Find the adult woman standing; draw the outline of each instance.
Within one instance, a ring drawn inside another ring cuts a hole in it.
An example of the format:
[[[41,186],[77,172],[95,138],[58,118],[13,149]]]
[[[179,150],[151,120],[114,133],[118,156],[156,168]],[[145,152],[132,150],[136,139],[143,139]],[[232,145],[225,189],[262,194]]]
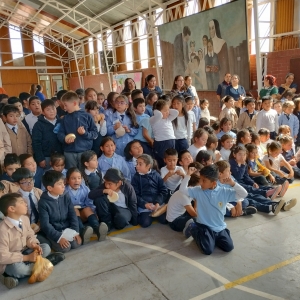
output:
[[[236,111],[239,116],[240,110],[242,107],[242,101],[246,95],[246,92],[243,86],[239,85],[239,79],[240,79],[238,75],[234,74],[231,79],[231,85],[226,88],[225,94],[230,96],[234,98],[235,102]]]
[[[31,96],[35,96],[35,94],[37,90],[37,85],[35,84],[31,84],[29,93],[30,93]]]
[[[136,90],[136,85],[134,80],[131,78],[126,78],[124,82],[124,88],[121,93],[126,93],[130,92],[131,93],[135,88]]]
[[[259,94],[259,98],[258,100],[263,98],[265,96],[272,96],[272,98],[275,98],[278,93],[278,89],[276,85],[276,79],[274,76],[270,75],[266,75],[264,79],[264,87],[260,90]]]
[[[294,74],[292,73],[288,73],[285,78],[285,83],[283,84],[279,87],[278,92],[282,97],[284,97],[284,93],[288,91],[293,92],[291,93],[296,93],[297,89],[297,84],[292,82],[294,81]]]
[[[161,96],[162,92],[161,88],[158,86],[156,86],[156,79],[154,75],[150,74],[145,79],[145,87],[142,88],[142,91],[145,98],[146,98],[149,93],[151,92],[155,92],[159,95],[157,96]]]
[[[212,39],[214,52],[217,54],[219,63],[219,82],[223,81],[223,77],[225,73],[229,71],[228,52],[227,44],[225,40],[221,38],[220,26],[218,20],[214,19],[212,19],[209,23],[209,30],[210,38]]]
[[[191,96],[194,97],[190,88],[186,86],[185,87],[184,80],[183,76],[179,75],[177,75],[174,80],[172,88],[171,93],[175,95],[181,95],[185,97],[187,96]]]
[[[46,100],[45,99],[45,95],[41,92],[43,91],[43,87],[41,85],[37,85],[36,88],[37,89],[35,93],[35,97],[36,96],[42,101]]]

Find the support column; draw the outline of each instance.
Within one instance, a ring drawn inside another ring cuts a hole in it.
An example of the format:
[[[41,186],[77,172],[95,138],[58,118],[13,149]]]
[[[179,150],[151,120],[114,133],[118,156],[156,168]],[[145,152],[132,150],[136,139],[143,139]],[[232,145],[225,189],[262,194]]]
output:
[[[141,69],[140,55],[139,48],[139,40],[137,39],[132,43],[133,59],[133,70],[136,70]],[[136,38],[138,36],[138,32],[139,24],[133,24],[138,22],[138,19],[135,19],[131,21],[132,25],[132,39]],[[135,26],[137,25],[137,30],[135,30]],[[144,50],[147,51],[147,49]]]

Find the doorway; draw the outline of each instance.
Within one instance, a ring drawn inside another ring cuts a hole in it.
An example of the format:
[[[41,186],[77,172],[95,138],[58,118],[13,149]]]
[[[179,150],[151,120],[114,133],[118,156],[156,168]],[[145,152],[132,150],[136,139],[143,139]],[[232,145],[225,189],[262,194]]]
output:
[[[47,74],[49,75],[39,75],[39,83],[43,88],[43,92],[48,100],[49,99],[50,99],[57,94],[57,92],[61,90],[66,88],[65,85],[64,75],[60,74],[59,75],[57,74],[53,75]]]

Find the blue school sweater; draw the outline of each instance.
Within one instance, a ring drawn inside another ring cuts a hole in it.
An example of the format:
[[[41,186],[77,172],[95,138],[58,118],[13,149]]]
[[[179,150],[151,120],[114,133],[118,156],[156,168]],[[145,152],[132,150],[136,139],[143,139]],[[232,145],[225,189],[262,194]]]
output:
[[[80,208],[84,208],[89,207],[94,211],[95,211],[95,207],[92,200],[88,198],[88,193],[89,195],[90,190],[85,184],[81,184],[77,190],[73,190],[69,185],[66,186],[65,191],[67,193],[68,193],[74,206],[77,205],[82,207]]]
[[[231,168],[231,173],[238,183],[242,183],[248,185],[253,186],[254,182],[255,184],[254,180],[251,179],[248,173],[248,165],[246,164],[238,165],[235,159],[229,159],[229,161]]]
[[[79,110],[72,113],[65,115],[62,120],[57,136],[59,141],[63,144],[64,150],[66,152],[78,153],[83,152],[87,150],[91,150],[93,144],[93,140],[98,137],[98,131],[96,126],[94,120],[91,115],[81,110]],[[76,139],[73,143],[67,144],[65,142],[65,135],[72,133],[76,135]],[[82,126],[83,126],[86,132],[82,135],[78,134],[77,129]]]
[[[35,124],[32,131],[32,145],[34,156],[35,162],[39,163],[47,158],[45,157],[50,157],[54,153],[63,153],[62,145],[59,141],[56,134],[54,132],[54,128],[59,124],[60,120],[58,118],[55,125],[46,120],[44,116],[40,115],[37,122]]]
[[[288,116],[284,113],[283,113],[279,116],[278,121],[279,126],[283,125],[287,125],[290,127],[291,135],[293,138],[294,140],[294,136],[297,136],[299,131],[299,121],[297,117],[293,114],[288,115]]]
[[[56,199],[53,198],[48,195],[48,192],[43,192],[39,201],[38,202],[38,208],[40,220],[40,226],[41,230],[45,233],[46,237],[54,241],[54,242],[58,242],[63,230],[69,228],[79,232],[79,228],[78,221],[74,208],[74,206],[68,193],[65,193]]]

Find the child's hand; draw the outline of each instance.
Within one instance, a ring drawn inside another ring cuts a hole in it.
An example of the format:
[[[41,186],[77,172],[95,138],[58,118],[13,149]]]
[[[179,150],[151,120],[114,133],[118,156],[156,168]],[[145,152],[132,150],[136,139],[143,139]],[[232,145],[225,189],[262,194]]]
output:
[[[37,251],[34,251],[28,255],[26,261],[33,262],[35,262],[38,254]]]
[[[39,165],[41,168],[45,168],[46,166],[46,161],[44,160],[40,162]]]
[[[78,242],[76,243],[80,245],[82,244],[82,240],[80,236],[78,235],[77,234],[74,238],[74,241]]]
[[[175,171],[174,170],[170,170],[167,174],[168,177],[170,177],[174,175],[175,173]]]
[[[154,140],[152,138],[150,142],[149,143],[149,144],[151,147],[152,148],[153,148],[154,142]]]
[[[105,189],[104,188],[103,193],[108,195],[111,196],[112,196],[114,191],[110,189]]]
[[[123,125],[123,128],[126,130],[124,131],[128,133],[132,130],[129,129],[127,125]]]
[[[32,244],[32,249],[36,250],[39,255],[42,255],[43,253],[42,249],[39,244]]]
[[[258,189],[259,187],[257,183],[255,183],[254,182],[253,187]]]
[[[116,130],[122,125],[120,124],[122,123],[118,122],[114,125],[113,129],[114,127],[114,130]]]
[[[185,174],[182,170],[178,170],[174,173],[182,177],[186,176],[185,175]]]
[[[294,158],[290,160],[289,163],[291,166],[295,166],[296,164],[296,159]]]
[[[238,201],[235,207],[236,211],[236,216],[238,217],[242,215],[243,214],[242,207],[242,202],[240,201]]]
[[[83,135],[85,132],[85,130],[83,126],[80,126],[77,130],[78,134]]]
[[[61,247],[62,248],[68,248],[70,245],[69,241],[64,238],[61,238],[59,242],[59,244]]]
[[[188,170],[187,175],[189,175],[189,176],[193,174],[193,173],[197,171],[198,170],[194,167],[189,167]]]
[[[233,187],[235,184],[235,183],[231,177],[227,177],[229,178],[224,178],[222,181],[222,183],[227,184]]]
[[[145,206],[145,208],[151,210],[152,212],[155,208],[155,205],[152,203],[146,203]]]
[[[275,179],[273,175],[271,174],[269,174],[269,180],[273,183],[275,183]]]
[[[236,213],[236,209],[237,208],[233,207],[230,212],[231,212],[231,217],[237,217]]]
[[[73,137],[67,137],[69,138],[65,138],[65,143],[69,144],[74,142],[75,140],[75,138]]]

